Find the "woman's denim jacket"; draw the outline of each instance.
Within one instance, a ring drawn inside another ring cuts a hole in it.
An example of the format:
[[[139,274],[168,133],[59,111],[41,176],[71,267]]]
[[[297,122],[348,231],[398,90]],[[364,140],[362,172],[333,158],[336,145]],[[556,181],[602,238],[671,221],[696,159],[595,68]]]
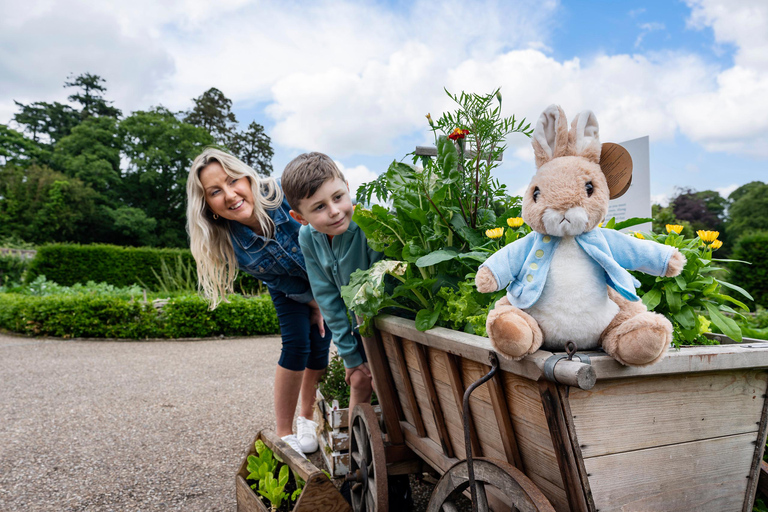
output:
[[[256,234],[248,227],[235,221],[229,221],[230,234],[239,269],[262,281],[268,288],[285,293],[287,297],[301,303],[307,303],[313,300],[313,297],[307,275],[305,261],[298,242],[300,224],[289,215],[290,207],[284,197],[282,204],[276,209],[266,211],[275,224],[273,240]]]

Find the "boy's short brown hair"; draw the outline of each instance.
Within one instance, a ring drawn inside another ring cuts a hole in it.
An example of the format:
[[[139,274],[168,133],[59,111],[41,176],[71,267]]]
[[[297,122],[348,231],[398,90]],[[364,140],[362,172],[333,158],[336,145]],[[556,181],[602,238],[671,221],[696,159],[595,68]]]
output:
[[[281,185],[285,196],[291,208],[298,212],[300,201],[313,195],[326,181],[338,178],[345,180],[344,176],[330,157],[322,153],[316,152],[302,154],[293,159],[286,167],[281,178]]]

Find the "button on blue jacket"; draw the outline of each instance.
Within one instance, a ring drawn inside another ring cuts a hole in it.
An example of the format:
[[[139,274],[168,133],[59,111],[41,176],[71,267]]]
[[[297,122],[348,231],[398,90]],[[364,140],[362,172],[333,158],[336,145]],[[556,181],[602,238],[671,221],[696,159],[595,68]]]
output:
[[[289,215],[290,207],[284,198],[282,204],[276,209],[266,211],[270,218],[274,221],[275,227],[273,240],[257,234],[248,227],[235,221],[229,221],[231,238],[239,269],[262,281],[269,288],[286,293],[287,297],[301,303],[307,303],[314,300],[307,275],[305,262],[298,240],[300,224]]]
[[[627,299],[633,301],[640,300],[634,291],[641,285],[626,269],[639,271],[652,275],[660,276],[666,273],[669,261],[676,250],[672,247],[648,240],[642,240],[612,229],[597,228],[574,237],[578,244],[592,260],[595,265],[599,265],[605,272],[606,283]],[[535,304],[543,290],[552,258],[561,238],[533,232],[526,236],[504,247],[492,255],[481,267],[487,267],[493,274],[497,282],[498,288],[507,287],[507,296],[511,304],[520,309],[529,308]]]

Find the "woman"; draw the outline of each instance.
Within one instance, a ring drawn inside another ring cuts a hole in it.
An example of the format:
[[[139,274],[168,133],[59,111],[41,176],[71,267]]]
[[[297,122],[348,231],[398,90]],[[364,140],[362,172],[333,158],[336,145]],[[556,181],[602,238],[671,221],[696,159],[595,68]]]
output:
[[[298,240],[299,223],[292,219],[278,181],[273,178],[260,178],[255,171],[236,158],[220,150],[209,148],[197,157],[191,167],[187,184],[187,228],[191,241],[191,251],[197,263],[199,283],[213,310],[231,292],[238,268],[262,281],[267,286],[276,309],[281,329],[282,349],[275,376],[274,399],[278,435],[301,455],[317,450],[316,424],[311,420],[316,386],[328,363],[330,331],[325,328],[321,313],[313,298]],[[300,415],[297,419],[297,436],[292,431],[293,415],[301,394]]]

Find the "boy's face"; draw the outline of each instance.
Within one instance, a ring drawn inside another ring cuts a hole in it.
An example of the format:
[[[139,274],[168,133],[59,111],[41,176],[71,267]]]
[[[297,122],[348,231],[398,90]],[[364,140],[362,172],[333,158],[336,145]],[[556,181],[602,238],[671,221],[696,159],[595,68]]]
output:
[[[311,196],[301,200],[297,210],[291,210],[291,216],[303,225],[310,224],[318,231],[327,235],[335,236],[343,233],[348,229],[354,209],[351,200],[347,183],[339,178],[327,181]]]

